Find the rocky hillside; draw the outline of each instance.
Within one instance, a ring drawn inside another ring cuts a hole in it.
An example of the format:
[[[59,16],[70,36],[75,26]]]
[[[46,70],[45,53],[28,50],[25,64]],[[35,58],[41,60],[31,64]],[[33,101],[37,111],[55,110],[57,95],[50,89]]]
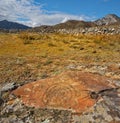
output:
[[[92,22],[88,22],[75,20],[68,20],[67,22],[58,24],[53,27],[56,29],[62,29],[66,28],[67,29],[77,29],[75,28],[84,27],[82,28],[87,27],[91,27],[96,26],[96,24]]]
[[[84,21],[72,20],[68,20],[67,22],[58,24],[54,26],[54,28],[59,29],[65,29],[63,28],[68,29],[73,29],[82,28],[86,28],[98,26],[104,25],[119,24],[120,24],[120,17],[116,16],[118,15],[113,14],[109,14],[104,17],[95,21],[91,22]]]
[[[36,27],[30,30],[30,31],[41,32],[55,32],[62,29],[70,30],[71,29],[72,30],[82,28],[86,28],[98,26],[93,22],[89,22],[74,20],[69,20],[66,22],[57,24],[53,26],[43,25],[39,27]]]
[[[56,32],[69,33],[115,33],[116,34],[120,33],[120,27],[119,29],[120,21],[120,17],[116,16],[118,15],[113,14],[109,14],[104,17],[95,21],[88,22],[86,21],[70,20],[66,21],[68,22],[61,23],[51,26],[47,25],[43,25],[39,27],[36,27],[31,29],[30,27],[20,24],[14,22],[10,22],[6,20],[0,21],[0,31],[5,31],[6,33],[6,30],[10,32],[11,32],[11,29],[14,33],[14,31],[18,31],[20,28],[20,30],[23,29],[27,29],[31,32],[50,33]]]
[[[0,21],[0,29],[8,29],[6,30],[15,29],[29,29],[31,27],[25,26],[25,25],[14,22],[6,21],[8,20],[2,20],[4,21]]]
[[[113,14],[109,14],[102,18],[92,22],[88,22],[75,20],[69,20],[66,22],[62,23],[52,26],[43,25],[39,27],[36,27],[32,29],[29,30],[31,31],[43,33],[45,32],[46,33],[58,32],[67,33],[77,34],[80,33],[96,33],[94,34],[98,33],[107,34],[105,33],[109,34],[108,33],[112,34],[116,34],[120,33],[120,17],[116,16],[118,15]]]
[[[86,28],[84,27],[88,28],[98,26],[96,24],[92,22],[88,22],[75,20],[68,20],[68,21],[64,23],[60,23],[53,26],[43,25],[39,27],[36,27],[32,29],[30,29],[30,31],[41,32],[57,32],[55,31],[59,32],[61,29],[72,30],[73,30],[81,28]]]
[[[43,33],[45,34],[22,32],[24,33],[10,34],[6,34],[4,33],[0,34],[0,102],[0,123],[120,123],[120,56],[120,35],[95,35],[97,34],[89,35],[76,35],[56,33]]]

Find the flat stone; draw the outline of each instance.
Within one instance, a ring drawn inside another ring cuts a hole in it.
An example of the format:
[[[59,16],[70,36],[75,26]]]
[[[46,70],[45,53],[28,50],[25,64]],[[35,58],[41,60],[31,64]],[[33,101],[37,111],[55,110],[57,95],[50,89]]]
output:
[[[55,109],[71,110],[73,112],[77,112],[81,113],[93,106],[96,102],[96,99],[92,98],[91,97],[90,93],[94,91],[96,92],[100,92],[98,91],[115,87],[109,83],[108,78],[95,74],[84,72],[76,71],[66,71],[68,72],[64,72],[59,75],[54,77],[41,80],[29,83],[29,84],[24,85],[13,91],[13,94],[20,96],[23,103],[28,106],[44,108]]]

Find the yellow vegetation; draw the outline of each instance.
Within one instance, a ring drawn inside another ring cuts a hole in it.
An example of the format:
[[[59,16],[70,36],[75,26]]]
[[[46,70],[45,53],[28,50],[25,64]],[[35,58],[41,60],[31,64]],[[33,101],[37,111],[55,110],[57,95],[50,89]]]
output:
[[[96,63],[102,64],[103,63],[114,62],[119,63],[120,61],[120,35],[85,35],[79,34],[81,35],[63,34],[43,34],[31,33],[23,32],[25,33],[15,34],[0,34],[0,73],[1,79],[0,77],[0,82],[11,81],[17,81],[21,82],[26,81],[31,81],[36,79],[40,79],[43,75],[50,75],[50,76],[57,73],[62,70],[65,69],[68,64],[75,63],[73,64],[83,63],[87,64]]]

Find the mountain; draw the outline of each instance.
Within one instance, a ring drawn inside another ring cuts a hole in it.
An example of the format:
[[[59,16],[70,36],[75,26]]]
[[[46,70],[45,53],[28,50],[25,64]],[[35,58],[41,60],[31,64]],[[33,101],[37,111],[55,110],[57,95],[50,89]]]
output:
[[[116,16],[118,15],[113,14],[109,14],[104,17],[95,21],[94,23],[98,25],[107,25],[116,24],[120,24],[120,17]]]
[[[69,30],[70,28],[70,30],[83,28],[96,27],[96,26],[98,27],[106,25],[106,26],[115,25],[113,24],[117,25],[119,24],[120,26],[120,17],[116,16],[118,15],[113,14],[109,14],[104,17],[95,21],[87,22],[88,21],[73,20],[69,20],[63,23],[61,23],[51,26],[45,25],[39,26],[41,27],[37,27],[30,29],[30,30],[38,32],[54,32],[54,30],[64,29]]]
[[[42,32],[54,32],[55,30],[64,29],[68,30],[71,29],[69,30],[84,28],[94,27],[98,26],[96,27],[103,26],[117,25],[119,24],[120,26],[120,17],[116,16],[118,15],[113,14],[109,14],[104,17],[95,21],[87,22],[88,21],[73,20],[69,20],[63,23],[61,23],[51,26],[47,25],[43,25],[38,27],[32,28],[29,27],[15,22],[11,22],[6,20],[0,21],[0,30],[3,29],[9,30],[13,29],[14,30],[25,29],[29,29],[29,31]]]
[[[14,22],[6,21],[8,20],[2,20],[4,21],[0,21],[0,29],[8,29],[6,30],[13,29],[20,29],[24,30],[25,29],[29,29],[31,27],[25,26],[25,25]]]

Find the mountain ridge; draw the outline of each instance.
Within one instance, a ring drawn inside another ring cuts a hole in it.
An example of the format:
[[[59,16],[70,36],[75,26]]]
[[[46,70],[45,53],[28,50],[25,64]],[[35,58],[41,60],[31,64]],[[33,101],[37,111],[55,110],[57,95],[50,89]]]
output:
[[[115,24],[120,25],[120,17],[116,16],[118,15],[113,14],[109,14],[104,17],[94,21],[88,21],[74,20],[69,20],[63,23],[61,23],[51,26],[47,25],[43,25],[38,27],[34,27],[33,30],[37,31],[38,30],[47,30],[47,33],[50,29],[52,33],[52,29],[74,29],[84,28],[97,27],[102,26],[106,26],[117,25]]]
[[[16,22],[13,22],[5,20],[0,21],[0,29],[5,29],[7,30],[16,29],[20,30],[19,29],[25,30],[28,29],[36,31],[36,30],[40,31],[38,30],[47,30],[49,32],[50,29],[52,32],[52,29],[71,29],[86,28],[98,26],[102,26],[106,25],[106,26],[119,24],[120,26],[120,17],[116,16],[118,15],[113,14],[109,14],[104,17],[99,19],[98,19],[94,21],[89,21],[73,20],[69,20],[65,22],[50,26],[51,25],[43,25],[35,27],[34,28],[26,26],[27,25],[20,24]]]

